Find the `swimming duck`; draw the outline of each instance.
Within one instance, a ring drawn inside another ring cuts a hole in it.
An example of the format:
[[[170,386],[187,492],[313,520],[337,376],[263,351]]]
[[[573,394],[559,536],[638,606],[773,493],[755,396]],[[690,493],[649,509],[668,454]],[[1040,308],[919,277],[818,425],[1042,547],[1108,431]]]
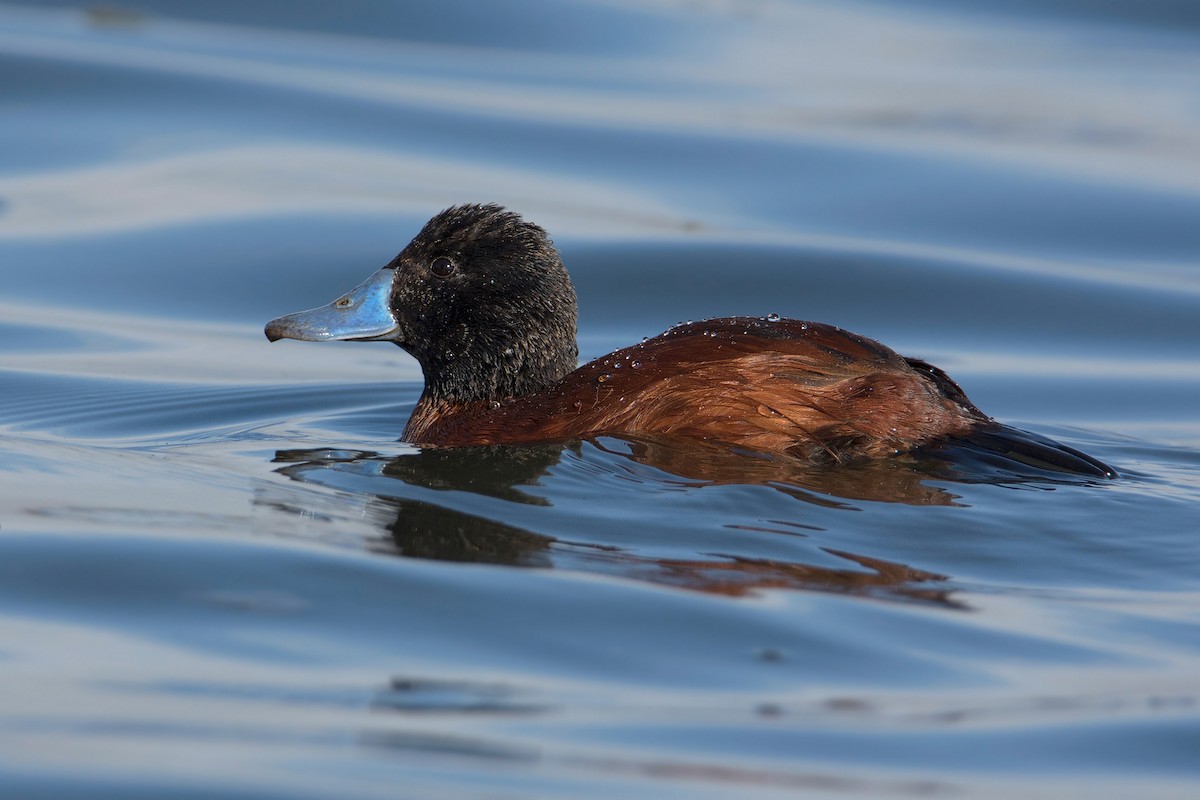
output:
[[[750,450],[783,453],[808,461],[841,463],[852,459],[886,457],[949,441],[972,442],[1038,466],[1100,476],[1116,474],[1106,465],[1065,445],[1004,426],[981,412],[944,371],[922,360],[902,356],[874,340],[825,324],[769,316],[718,318],[676,326],[662,334],[578,367],[576,294],[558,252],[542,228],[497,205],[457,205],[437,214],[391,262],[332,304],[274,319],[265,328],[267,339],[392,341],[417,359],[424,373],[425,387],[401,438],[413,444],[451,446],[559,441],[603,435],[692,437]]]

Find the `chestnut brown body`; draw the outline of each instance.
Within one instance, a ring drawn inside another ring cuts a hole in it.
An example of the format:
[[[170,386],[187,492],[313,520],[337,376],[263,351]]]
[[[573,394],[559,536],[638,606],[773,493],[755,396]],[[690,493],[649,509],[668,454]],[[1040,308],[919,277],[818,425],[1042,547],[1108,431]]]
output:
[[[535,442],[604,435],[666,434],[705,439],[761,451],[785,451],[807,459],[840,461],[848,458],[893,455],[950,435],[961,435],[989,421],[940,370],[904,358],[880,343],[828,325],[784,319],[734,317],[681,325],[657,337],[590,362],[539,393],[518,397],[458,403],[421,398],[402,437],[416,444],[459,445]]]

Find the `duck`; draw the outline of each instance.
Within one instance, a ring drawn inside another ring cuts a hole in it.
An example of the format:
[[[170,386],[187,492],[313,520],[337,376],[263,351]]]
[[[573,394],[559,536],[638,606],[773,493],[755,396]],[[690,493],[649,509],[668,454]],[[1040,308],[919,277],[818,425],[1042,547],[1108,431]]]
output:
[[[723,317],[677,325],[658,335],[578,366],[576,292],[560,255],[544,228],[497,204],[462,204],[435,214],[399,254],[358,286],[327,305],[278,317],[264,327],[268,341],[392,341],[418,361],[425,385],[400,439],[422,447],[532,444],[602,437],[682,437],[755,453],[775,454],[812,463],[833,464],[890,457],[952,442],[971,444],[1041,468],[1114,478],[1114,469],[1066,444],[1001,424],[981,411],[945,371],[921,359],[904,357],[873,339],[827,324],[768,315]]]

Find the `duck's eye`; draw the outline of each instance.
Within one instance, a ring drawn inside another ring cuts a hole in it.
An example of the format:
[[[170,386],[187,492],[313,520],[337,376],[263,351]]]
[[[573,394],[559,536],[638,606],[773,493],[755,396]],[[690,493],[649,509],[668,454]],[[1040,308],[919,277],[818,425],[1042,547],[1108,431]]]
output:
[[[431,262],[430,267],[431,272],[438,277],[442,278],[446,278],[454,272],[456,267],[453,261],[445,257],[437,257]]]

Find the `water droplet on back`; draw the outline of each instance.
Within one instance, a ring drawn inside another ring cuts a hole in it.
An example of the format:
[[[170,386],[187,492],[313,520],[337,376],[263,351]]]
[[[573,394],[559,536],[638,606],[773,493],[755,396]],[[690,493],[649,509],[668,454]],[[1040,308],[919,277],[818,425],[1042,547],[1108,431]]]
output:
[[[781,318],[779,314],[775,313],[769,313],[765,318],[767,322],[772,322],[772,323],[780,321]]]

